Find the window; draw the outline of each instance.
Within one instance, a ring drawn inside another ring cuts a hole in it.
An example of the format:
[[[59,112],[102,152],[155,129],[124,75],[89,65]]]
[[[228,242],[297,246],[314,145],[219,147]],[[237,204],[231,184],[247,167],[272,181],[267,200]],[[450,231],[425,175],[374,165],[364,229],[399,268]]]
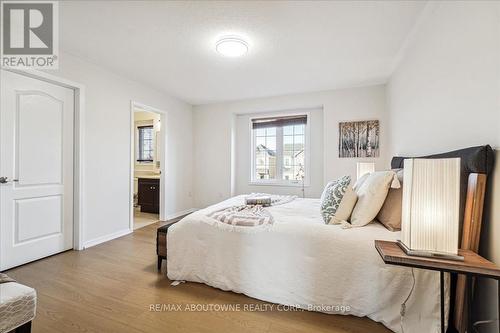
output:
[[[138,126],[138,149],[137,162],[153,162],[154,150],[154,128],[151,124],[147,126]]]
[[[307,180],[306,159],[306,145],[307,115],[293,115],[295,116],[261,118],[251,119],[252,137],[252,152],[253,164],[251,181],[257,183],[297,184]]]

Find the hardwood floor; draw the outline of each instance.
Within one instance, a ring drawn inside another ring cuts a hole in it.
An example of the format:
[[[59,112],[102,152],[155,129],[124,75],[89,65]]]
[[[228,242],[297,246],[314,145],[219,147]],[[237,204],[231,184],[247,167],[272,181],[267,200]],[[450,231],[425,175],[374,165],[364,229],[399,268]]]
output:
[[[207,312],[167,311],[155,312],[150,310],[151,304],[239,304],[257,304],[262,306],[270,303],[259,301],[240,294],[222,291],[202,284],[186,283],[173,287],[165,274],[166,264],[160,274],[156,269],[155,239],[158,222],[135,231],[133,234],[81,251],[70,251],[13,269],[6,272],[19,282],[35,288],[38,294],[37,316],[33,323],[33,332],[69,333],[74,332],[183,332],[187,333],[200,332],[298,332],[333,332],[338,333],[349,332],[368,333],[391,332],[382,325],[365,318],[317,313],[304,311],[292,312],[269,311],[263,312],[225,312],[217,311]]]

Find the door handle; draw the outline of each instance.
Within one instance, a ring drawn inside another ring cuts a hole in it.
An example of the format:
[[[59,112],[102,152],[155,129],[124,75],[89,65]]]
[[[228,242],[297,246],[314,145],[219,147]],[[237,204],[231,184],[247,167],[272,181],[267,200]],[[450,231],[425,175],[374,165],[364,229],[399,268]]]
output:
[[[10,182],[8,178],[9,177],[0,177],[0,184],[5,184],[9,182]],[[18,179],[13,179],[10,181],[14,182],[18,182]]]

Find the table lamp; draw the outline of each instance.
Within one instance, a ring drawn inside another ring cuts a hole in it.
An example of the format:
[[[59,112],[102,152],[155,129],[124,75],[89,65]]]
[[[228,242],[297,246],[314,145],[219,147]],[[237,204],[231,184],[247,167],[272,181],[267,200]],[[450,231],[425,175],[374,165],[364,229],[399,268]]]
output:
[[[404,164],[404,184],[403,188],[401,240],[397,244],[409,255],[431,257],[447,259],[464,260],[458,253],[459,231],[460,158],[449,158],[447,159],[405,159]]]
[[[357,165],[357,179],[359,179],[364,175],[368,173],[373,173],[375,170],[375,163],[371,162],[358,162]]]

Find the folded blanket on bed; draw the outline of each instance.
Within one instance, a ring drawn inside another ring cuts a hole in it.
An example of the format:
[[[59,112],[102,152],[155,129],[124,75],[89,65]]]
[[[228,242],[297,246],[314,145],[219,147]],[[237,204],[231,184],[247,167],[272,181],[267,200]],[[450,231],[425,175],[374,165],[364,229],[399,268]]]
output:
[[[274,219],[271,214],[263,207],[280,205],[291,202],[297,198],[297,196],[291,195],[274,195],[262,193],[252,193],[244,198],[244,204],[242,205],[227,207],[207,214],[207,216],[223,223],[235,226],[257,226],[270,225],[274,223]]]
[[[10,282],[15,282],[15,280],[6,275],[2,273],[0,273],[0,284]]]
[[[273,224],[274,220],[271,214],[261,206],[259,205],[252,206],[242,205],[222,209],[208,214],[208,216],[217,220],[224,223],[237,226],[259,226]]]
[[[271,198],[270,196],[252,197],[248,196],[250,197],[246,197],[245,200],[246,205],[260,205],[264,207],[266,207],[271,206],[272,202]]]
[[[247,205],[248,204],[253,204],[248,202],[248,201],[252,202],[255,199],[268,198],[270,198],[270,203],[269,205],[273,206],[280,205],[291,202],[297,198],[297,196],[293,195],[275,195],[263,193],[251,193],[250,195],[246,196]],[[262,206],[269,206],[266,204]]]

